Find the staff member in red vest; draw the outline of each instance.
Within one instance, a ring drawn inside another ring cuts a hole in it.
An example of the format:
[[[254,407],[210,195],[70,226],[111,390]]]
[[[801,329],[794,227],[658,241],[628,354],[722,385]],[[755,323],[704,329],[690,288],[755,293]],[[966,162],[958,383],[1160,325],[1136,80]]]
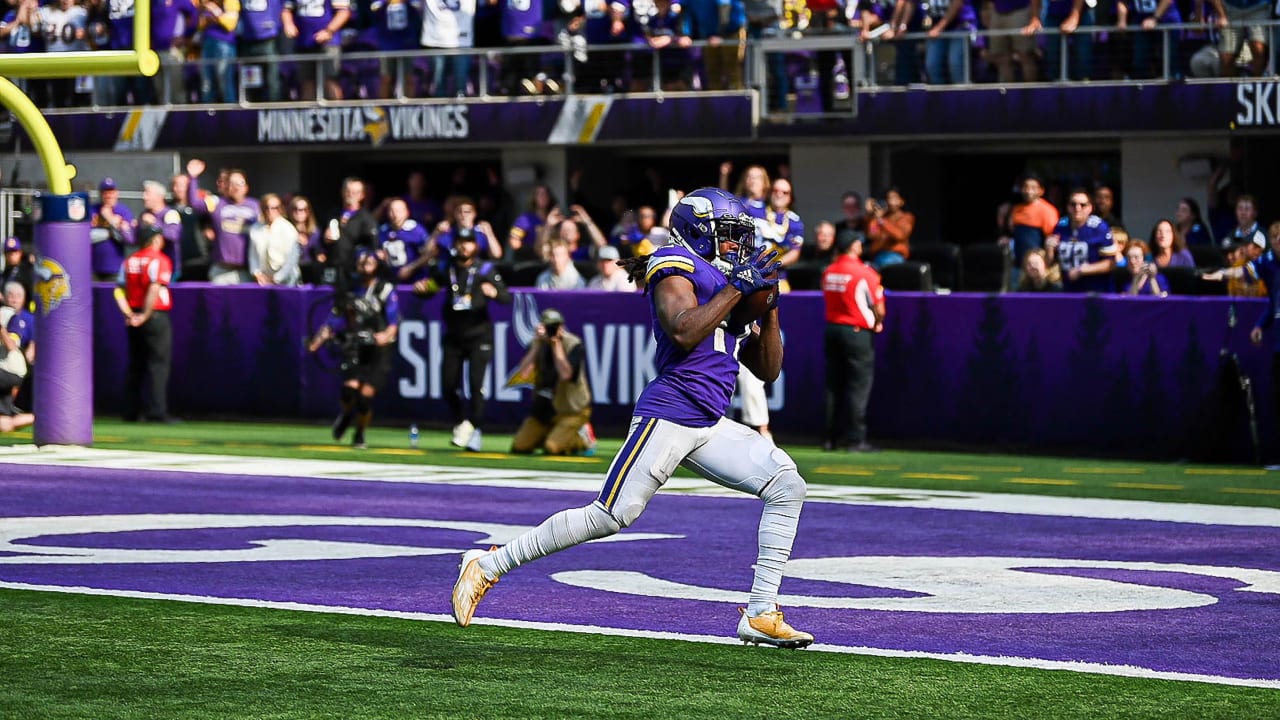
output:
[[[141,416],[149,422],[176,423],[167,413],[167,386],[170,369],[172,331],[168,314],[172,306],[169,287],[173,270],[172,262],[163,252],[165,240],[161,228],[153,224],[138,227],[137,236],[143,248],[127,258],[122,265],[114,296],[127,325],[129,362],[125,385],[123,418],[127,421],[137,421],[144,398],[142,391],[143,377],[147,377],[146,412]]]
[[[885,302],[879,274],[860,260],[864,238],[861,233],[846,230],[836,239],[837,259],[823,272],[822,283],[825,305],[824,351],[826,364],[826,450],[846,448],[851,452],[875,452],[876,448],[867,443],[866,411],[872,385],[875,358],[872,334],[882,332],[885,313]]]

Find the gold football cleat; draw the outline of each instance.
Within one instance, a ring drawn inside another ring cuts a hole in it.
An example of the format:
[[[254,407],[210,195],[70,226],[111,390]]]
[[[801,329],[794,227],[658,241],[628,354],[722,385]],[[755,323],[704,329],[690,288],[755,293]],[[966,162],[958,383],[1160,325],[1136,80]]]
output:
[[[498,580],[491,580],[486,577],[478,562],[479,558],[490,552],[496,551],[498,547],[494,546],[487,550],[470,550],[463,554],[458,577],[452,591],[452,610],[455,621],[459,626],[465,627],[469,625],[479,602]]]
[[[814,638],[811,634],[796,630],[786,622],[780,610],[769,611],[754,617],[748,617],[745,608],[739,608],[741,618],[738,627],[738,636],[744,643],[758,645],[762,643],[788,649],[796,649],[806,647],[814,642]]]

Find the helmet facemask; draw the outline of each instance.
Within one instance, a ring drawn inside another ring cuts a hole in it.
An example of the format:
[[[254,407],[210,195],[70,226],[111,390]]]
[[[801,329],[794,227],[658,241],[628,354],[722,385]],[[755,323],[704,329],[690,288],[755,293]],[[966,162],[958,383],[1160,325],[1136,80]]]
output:
[[[723,217],[714,221],[712,231],[713,244],[715,255],[710,260],[713,265],[727,275],[733,267],[745,261],[755,249],[755,229],[754,222],[749,216],[741,215],[737,218]]]

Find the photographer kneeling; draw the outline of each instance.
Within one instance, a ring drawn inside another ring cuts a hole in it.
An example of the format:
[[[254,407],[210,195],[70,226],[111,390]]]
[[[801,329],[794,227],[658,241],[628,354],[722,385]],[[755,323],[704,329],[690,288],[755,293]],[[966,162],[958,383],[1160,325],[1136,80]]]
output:
[[[515,453],[531,453],[540,447],[549,455],[562,455],[594,452],[595,440],[590,424],[592,394],[584,366],[585,351],[581,339],[565,329],[563,316],[553,308],[542,312],[536,336],[515,371],[514,377],[533,376],[534,396],[530,415],[523,421],[514,438],[511,451]]]
[[[355,285],[349,293],[339,293],[335,298],[334,309],[307,346],[310,352],[316,352],[328,341],[336,342],[341,356],[341,410],[331,429],[334,439],[340,440],[354,420],[353,448],[362,449],[367,447],[364,432],[372,419],[372,403],[390,368],[392,345],[396,342],[400,314],[394,286],[380,277],[380,263],[376,255],[362,248],[356,259],[358,274]]]

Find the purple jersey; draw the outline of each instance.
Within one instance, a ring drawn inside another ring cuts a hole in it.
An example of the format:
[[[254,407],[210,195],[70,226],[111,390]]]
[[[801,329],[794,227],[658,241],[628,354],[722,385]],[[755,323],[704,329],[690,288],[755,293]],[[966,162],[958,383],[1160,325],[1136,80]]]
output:
[[[250,41],[258,41],[272,39],[278,37],[282,31],[282,12],[284,5],[283,0],[242,0],[240,24],[243,39]]]
[[[423,20],[420,8],[420,0],[373,0],[369,7],[373,15],[372,22],[378,49],[390,51],[417,48]]]
[[[543,0],[503,0],[502,25],[502,32],[506,38],[514,40],[526,40],[548,37],[543,20]]]
[[[1116,248],[1109,225],[1096,215],[1090,215],[1081,228],[1071,228],[1069,218],[1061,219],[1054,231],[1060,240],[1057,252],[1062,273],[1064,292],[1108,292],[1113,284],[1110,274],[1083,276],[1072,282],[1067,275],[1071,270],[1115,256],[1120,251]]]
[[[747,206],[747,212],[755,221],[757,237],[759,241],[766,241],[777,247],[779,252],[784,252],[801,247],[803,243],[805,230],[803,222],[797,214],[789,210],[780,212],[769,209],[758,201]]]
[[[133,45],[134,0],[107,0],[107,17],[109,30],[108,49],[119,50],[131,50]]]
[[[296,39],[296,47],[300,49],[313,49],[317,47],[314,37],[316,33],[327,27],[338,11],[350,9],[349,0],[286,0],[285,7],[291,10],[299,33]],[[335,45],[340,41],[336,32],[328,44]]]
[[[729,334],[724,327],[718,328],[689,352],[677,346],[661,327],[655,307],[653,311],[652,330],[656,344],[654,357],[657,375],[642,392],[635,406],[633,415],[663,419],[689,427],[708,427],[717,423],[728,410],[737,381],[739,366],[736,356],[740,337]],[[691,282],[699,304],[706,303],[728,283],[723,273],[682,245],[667,245],[651,255],[646,271],[646,281],[651,289],[668,277],[679,276]]]
[[[543,217],[534,212],[530,211],[522,214],[515,220],[510,231],[511,235],[527,244],[536,241],[539,229],[546,223]]]
[[[631,40],[630,34],[624,29],[622,35],[616,36],[612,35],[613,9],[622,12],[624,16],[628,11],[628,3],[617,0],[585,0],[584,4],[585,20],[584,34],[589,44],[603,44],[627,42]]]
[[[16,53],[39,52],[43,50],[43,42],[38,32],[33,32],[29,25],[17,24],[17,10],[10,10],[0,21],[0,27],[12,28],[3,52]]]
[[[94,220],[94,226],[90,231],[91,245],[91,264],[94,274],[114,274],[119,271],[126,255],[126,247],[134,245],[133,215],[127,206],[117,204],[111,209],[115,214],[126,221],[125,230],[110,228],[98,216],[102,208],[100,204],[92,207],[92,216]]]
[[[239,0],[221,0],[222,9],[217,15],[202,6],[199,12],[203,35],[207,39],[214,39],[228,43],[235,44],[237,35],[238,17],[241,7]],[[230,28],[223,24],[224,20],[229,22],[231,12],[236,15],[236,25]]]
[[[165,242],[163,249],[164,254],[170,259],[176,272],[181,268],[181,246],[182,224],[181,214],[173,208],[165,208],[156,219],[156,223],[161,229]]]
[[[35,320],[34,315],[25,309],[18,309],[10,319],[7,326],[7,331],[16,337],[19,348],[24,351],[35,338]]]
[[[151,5],[151,36],[153,49],[162,51],[173,46],[176,41],[193,31],[198,19],[198,10],[193,0],[154,0]]]
[[[1271,327],[1280,313],[1280,262],[1277,258],[1274,250],[1268,249],[1264,254],[1244,265],[1247,277],[1251,282],[1260,280],[1266,284],[1268,295],[1268,302],[1254,326],[1261,329],[1265,330]],[[1274,342],[1273,347],[1276,353],[1280,353],[1280,333],[1273,333]]]
[[[394,272],[416,261],[421,255],[428,241],[428,235],[424,227],[412,219],[407,219],[400,228],[394,228],[389,224],[380,225],[378,236],[379,248],[385,252],[389,266]],[[426,268],[420,268],[414,280],[426,276]]]
[[[192,177],[189,185],[188,202],[200,216],[210,217],[215,233],[211,261],[230,268],[247,268],[247,251],[250,227],[261,217],[259,201],[247,197],[242,203],[236,204],[225,198],[210,194],[203,198],[199,197],[198,178]]]
[[[1139,24],[1153,15],[1158,5],[1158,0],[1122,0],[1130,13],[1127,23],[1135,25]],[[1158,19],[1159,23],[1178,24],[1182,22],[1177,3],[1171,3],[1165,14]]]

